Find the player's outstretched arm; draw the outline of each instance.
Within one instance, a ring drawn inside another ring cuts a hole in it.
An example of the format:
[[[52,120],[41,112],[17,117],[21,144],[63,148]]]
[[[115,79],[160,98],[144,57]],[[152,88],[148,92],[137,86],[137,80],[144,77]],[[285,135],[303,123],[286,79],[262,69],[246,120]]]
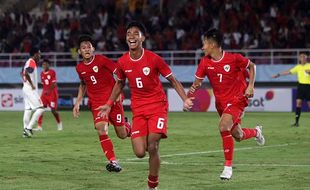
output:
[[[176,91],[181,98],[183,102],[183,106],[184,110],[188,110],[192,108],[193,104],[192,100],[195,98],[192,97],[188,98],[183,87],[181,83],[172,75],[171,75],[167,77],[167,79],[170,83],[172,86]]]
[[[75,105],[74,104],[73,111],[73,115],[75,118],[79,117],[79,111],[80,105],[84,96],[86,92],[86,86],[84,82],[82,81],[81,80],[79,87],[78,94]]]
[[[272,78],[277,78],[281,76],[290,75],[291,74],[289,70],[281,72],[280,72],[276,74],[273,75]]]
[[[112,106],[115,101],[120,95],[125,85],[125,80],[116,80],[116,82],[111,93],[109,100],[103,105],[96,108],[96,110],[100,110],[98,114],[98,116],[104,117],[102,116],[108,116]]]
[[[254,95],[254,87],[256,72],[256,67],[254,63],[252,62],[250,62],[248,67],[249,69],[249,79],[248,86],[245,92],[245,96],[249,98],[252,98]]]

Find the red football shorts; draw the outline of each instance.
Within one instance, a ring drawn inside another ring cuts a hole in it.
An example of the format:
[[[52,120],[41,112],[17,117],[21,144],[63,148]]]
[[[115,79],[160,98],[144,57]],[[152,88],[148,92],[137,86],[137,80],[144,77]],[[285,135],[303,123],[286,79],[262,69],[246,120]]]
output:
[[[241,119],[244,113],[244,110],[247,105],[248,99],[244,97],[240,98],[237,98],[229,102],[224,102],[226,103],[221,102],[217,102],[216,104],[216,108],[220,116],[224,113],[232,115],[234,125],[235,124],[239,124],[241,123]]]
[[[42,104],[43,102],[44,107],[51,107],[49,108],[57,110],[58,106],[58,94],[56,93],[51,93],[47,95],[44,94],[44,91],[41,96]]]
[[[94,124],[104,121],[105,122],[110,122],[113,126],[117,127],[120,126],[124,126],[124,111],[123,107],[122,102],[115,102],[111,108],[108,119],[107,117],[102,117],[98,116],[99,110],[95,110],[95,109],[104,104],[92,106],[91,109],[93,117]]]
[[[168,116],[167,118],[168,110],[168,103],[166,102],[157,102],[159,103],[155,103],[148,105],[143,106],[143,108],[135,108],[133,111],[133,116],[132,131],[131,138],[134,138],[143,136],[147,136],[151,133],[153,133],[162,134],[162,138],[167,138],[167,128]]]

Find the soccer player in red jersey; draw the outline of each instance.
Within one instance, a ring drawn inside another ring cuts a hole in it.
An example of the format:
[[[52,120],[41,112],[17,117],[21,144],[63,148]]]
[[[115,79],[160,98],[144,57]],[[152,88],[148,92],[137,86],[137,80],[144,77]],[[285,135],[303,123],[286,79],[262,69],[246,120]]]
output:
[[[189,96],[193,95],[196,89],[198,89],[201,85],[205,76],[207,76],[213,89],[216,102],[216,108],[220,117],[219,128],[221,134],[225,160],[225,166],[220,178],[229,180],[232,176],[232,165],[234,146],[234,139],[239,142],[251,138],[256,138],[257,145],[264,145],[265,141],[262,132],[262,126],[258,126],[254,129],[245,128],[241,128],[241,118],[244,112],[244,108],[248,105],[248,98],[253,97],[255,76],[255,64],[248,59],[239,54],[230,53],[222,50],[221,46],[222,40],[222,35],[218,29],[211,29],[204,34],[202,51],[204,51],[205,55],[201,60],[195,75],[196,78],[189,91]],[[247,84],[246,77],[249,80]]]
[[[116,69],[116,63],[115,63],[103,55],[94,54],[94,49],[91,37],[87,35],[82,35],[79,39],[79,54],[83,57],[83,61],[75,67],[81,81],[80,84],[77,99],[73,109],[73,116],[78,118],[80,105],[83,97],[86,91],[89,99],[88,103],[93,115],[94,126],[98,133],[102,149],[109,162],[105,168],[109,171],[120,172],[122,168],[117,162],[112,142],[108,135],[108,126],[109,122],[113,125],[117,135],[119,138],[123,139],[130,135],[130,131],[131,127],[129,123],[125,121],[124,112],[122,104],[122,96],[119,96],[117,101],[114,102],[112,106],[111,112],[108,116],[102,117],[98,116],[98,111],[94,109],[107,102],[115,83],[113,75]]]
[[[51,110],[51,111],[55,118],[57,123],[57,129],[59,130],[63,130],[63,128],[59,113],[57,112],[58,102],[58,92],[56,76],[56,72],[52,69],[49,68],[49,60],[45,59],[42,64],[43,71],[41,73],[41,82],[43,86],[43,90],[41,95],[41,99],[45,108],[50,106]],[[42,126],[43,114],[39,117],[38,122],[38,127],[32,130],[41,131],[43,131]]]
[[[145,39],[145,28],[143,24],[134,21],[134,22],[129,23],[126,29],[127,33],[126,38],[129,49],[118,61],[118,66],[117,75],[118,79],[113,89],[111,96],[105,105],[99,107],[101,116],[109,114],[113,103],[119,95],[124,87],[126,78],[128,79],[129,85],[131,92],[131,107],[133,115],[132,134],[132,144],[134,153],[138,158],[142,158],[146,155],[146,151],[148,151],[149,157],[149,168],[148,185],[149,189],[156,189],[159,182],[159,170],[160,166],[159,145],[161,139],[167,137],[167,119],[168,105],[167,98],[159,77],[161,75],[166,78],[177,92],[183,101],[185,109],[190,109],[192,105],[192,98],[187,98],[183,87],[179,81],[174,77],[170,68],[160,56],[150,51],[143,48],[142,45]]]

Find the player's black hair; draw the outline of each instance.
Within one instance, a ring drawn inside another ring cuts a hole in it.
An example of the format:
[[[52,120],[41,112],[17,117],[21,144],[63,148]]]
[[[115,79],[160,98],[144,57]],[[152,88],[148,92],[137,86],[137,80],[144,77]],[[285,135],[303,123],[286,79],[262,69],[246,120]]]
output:
[[[204,33],[203,36],[205,38],[210,39],[216,42],[220,48],[222,46],[223,38],[223,36],[221,32],[217,29],[213,28],[214,29],[211,29]]]
[[[31,57],[35,55],[36,53],[40,52],[39,48],[35,47],[32,47],[29,52],[29,54]]]
[[[46,62],[48,64],[50,64],[50,61],[48,59],[44,59],[43,62],[43,63]]]
[[[79,42],[78,40],[79,47],[81,43],[85,41],[88,41],[92,44],[93,43],[92,38],[91,36],[87,34],[84,34],[79,36]]]
[[[126,30],[126,32],[129,28],[136,27],[140,30],[143,35],[147,34],[146,33],[146,29],[144,25],[140,22],[136,21],[132,21],[127,25]]]

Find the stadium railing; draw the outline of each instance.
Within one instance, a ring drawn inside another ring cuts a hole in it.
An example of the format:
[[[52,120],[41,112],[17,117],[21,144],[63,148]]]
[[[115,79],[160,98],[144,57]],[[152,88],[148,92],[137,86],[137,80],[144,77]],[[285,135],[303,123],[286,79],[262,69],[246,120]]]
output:
[[[245,49],[241,50],[225,50],[227,51],[239,53],[243,54],[257,64],[296,64],[298,56],[301,52],[308,54],[310,53],[310,49]],[[203,55],[202,50],[190,50],[188,51],[154,51],[158,54],[164,58],[166,62],[170,65],[197,65]],[[42,58],[49,59],[51,63],[51,66],[56,67],[74,66],[82,60],[77,53],[63,52],[42,52]],[[23,66],[28,57],[28,53],[0,53],[0,67],[19,67]],[[109,51],[107,52],[96,52],[96,53],[105,55],[115,61],[125,52],[121,51]]]

